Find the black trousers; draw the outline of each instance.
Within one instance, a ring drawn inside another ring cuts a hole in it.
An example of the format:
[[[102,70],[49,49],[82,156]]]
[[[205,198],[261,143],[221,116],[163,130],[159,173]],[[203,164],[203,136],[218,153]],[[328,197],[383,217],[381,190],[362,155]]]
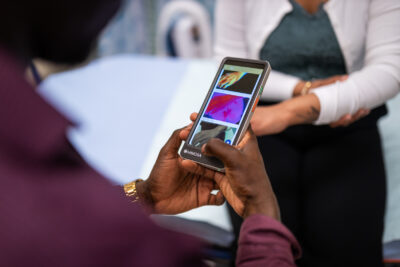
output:
[[[379,114],[375,111],[371,117],[365,118],[347,128],[332,129],[328,126],[295,126],[278,135],[259,137],[259,146],[264,158],[265,165],[280,206],[282,222],[295,234],[303,249],[303,258],[298,262],[298,266],[355,266],[382,266],[382,238],[386,193],[385,172],[380,137],[376,123]],[[231,211],[230,212],[235,231],[239,232],[241,219]]]

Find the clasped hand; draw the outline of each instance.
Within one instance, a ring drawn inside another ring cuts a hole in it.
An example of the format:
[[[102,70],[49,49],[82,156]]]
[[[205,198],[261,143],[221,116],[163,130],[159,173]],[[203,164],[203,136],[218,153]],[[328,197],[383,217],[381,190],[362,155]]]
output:
[[[274,105],[258,107],[252,119],[251,124],[256,135],[269,135],[281,133],[289,127],[294,125],[303,124],[309,124],[318,119],[320,110],[320,103],[318,98],[315,94],[300,95],[301,89],[304,87],[305,81],[300,81],[293,90],[293,98],[286,100]],[[362,108],[353,114],[345,114],[336,121],[329,123],[330,127],[334,128],[339,127],[346,127],[368,115],[370,111],[364,108]],[[321,87],[338,82],[345,82],[349,76],[346,75],[338,75],[326,79],[316,80],[312,82],[311,91],[317,90]]]

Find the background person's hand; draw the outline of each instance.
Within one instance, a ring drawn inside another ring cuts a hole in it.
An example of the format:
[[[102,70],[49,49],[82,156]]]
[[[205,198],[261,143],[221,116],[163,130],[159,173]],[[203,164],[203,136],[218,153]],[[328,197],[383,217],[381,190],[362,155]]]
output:
[[[276,105],[257,107],[252,117],[251,122],[251,126],[254,132],[257,136],[266,135],[276,134],[281,132],[285,130],[289,125],[290,116],[287,112],[282,105]]]
[[[255,112],[251,121],[252,127],[256,135],[267,135],[280,133],[292,125],[307,124],[311,123],[318,119],[321,107],[320,106],[319,100],[316,95],[311,93],[289,99],[275,105],[258,107]],[[341,126],[346,126],[368,115],[370,110],[364,109],[360,109],[354,115],[348,114],[344,115],[337,121],[331,123],[330,126],[333,128]],[[338,81],[344,81],[349,77],[346,75],[340,75],[325,79],[313,81],[311,89],[316,90],[322,86],[334,83]],[[304,85],[299,84],[301,85],[299,91]]]
[[[312,83],[311,89],[316,89],[316,88],[324,86],[338,82],[341,82],[347,80],[348,76],[349,75],[337,75],[323,79],[321,79],[313,80]]]
[[[300,124],[311,123],[318,118],[320,109],[319,105],[319,101],[314,94],[309,94],[304,96],[300,96],[301,91],[305,84],[305,81],[300,81],[296,86],[292,95],[300,97],[295,97],[274,105],[268,106],[261,106],[256,109],[251,121],[251,125],[254,132],[257,136],[276,134],[285,130],[290,126]],[[316,89],[319,87],[337,82],[346,80],[349,77],[346,75],[337,75],[325,79],[315,80],[312,83],[310,90]]]
[[[311,90],[324,86],[335,83],[339,81],[339,82],[347,80],[348,76],[349,75],[338,75],[323,79],[313,80],[311,82],[311,86],[309,90]],[[293,91],[293,95],[294,97],[302,95],[301,94],[301,92],[303,88],[305,85],[306,81],[300,80],[296,85]]]
[[[370,110],[368,109],[359,109],[356,113],[352,115],[350,114],[343,115],[339,120],[330,124],[330,127],[334,128],[339,127],[346,127],[351,124],[360,119],[366,116],[370,113]]]
[[[334,122],[330,123],[330,127],[334,128],[339,127],[345,127],[366,116],[370,113],[369,109],[360,108],[355,114],[347,114],[343,115],[340,119]],[[312,81],[311,85],[310,90],[317,89],[320,87],[334,83],[344,81],[348,79],[348,75],[337,75],[325,79],[321,79]],[[296,86],[294,92],[294,96],[298,96],[300,93],[302,88],[304,87],[305,81],[300,81]]]
[[[223,204],[225,200],[221,192],[215,195],[210,192],[218,187],[213,180],[202,175],[203,168],[194,168],[193,172],[187,171],[182,165],[183,161],[178,154],[178,150],[182,140],[186,139],[191,128],[190,126],[183,129],[175,131],[160,152],[158,158],[148,179],[145,181],[137,183],[137,189],[139,197],[157,213],[170,214],[178,214],[205,205],[219,205]],[[192,166],[192,163],[187,162],[186,165]]]

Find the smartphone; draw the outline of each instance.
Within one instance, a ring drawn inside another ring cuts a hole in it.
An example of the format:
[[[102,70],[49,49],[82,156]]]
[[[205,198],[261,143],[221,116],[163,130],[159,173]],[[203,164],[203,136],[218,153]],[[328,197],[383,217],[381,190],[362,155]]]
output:
[[[186,141],[180,147],[179,154],[182,158],[191,160],[211,169],[224,172],[224,165],[218,158],[205,156],[201,151],[201,147],[211,138],[218,138],[230,145],[237,145],[248,128],[252,116],[257,105],[268,77],[271,69],[269,62],[265,61],[244,59],[227,57],[223,59],[209,91],[199,112],[198,116]]]

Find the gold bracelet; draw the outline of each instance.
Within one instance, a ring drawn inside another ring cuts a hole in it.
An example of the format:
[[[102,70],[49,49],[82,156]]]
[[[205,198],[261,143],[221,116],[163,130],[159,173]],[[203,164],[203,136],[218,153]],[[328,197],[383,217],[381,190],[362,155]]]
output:
[[[138,182],[144,181],[142,179],[138,179],[134,181],[124,185],[124,189],[126,196],[132,200],[132,202],[136,202],[139,201],[139,197],[137,193],[136,184]]]
[[[304,85],[302,89],[301,90],[300,95],[302,95],[303,96],[308,94],[311,88],[312,84],[312,82],[311,81],[307,81]]]

